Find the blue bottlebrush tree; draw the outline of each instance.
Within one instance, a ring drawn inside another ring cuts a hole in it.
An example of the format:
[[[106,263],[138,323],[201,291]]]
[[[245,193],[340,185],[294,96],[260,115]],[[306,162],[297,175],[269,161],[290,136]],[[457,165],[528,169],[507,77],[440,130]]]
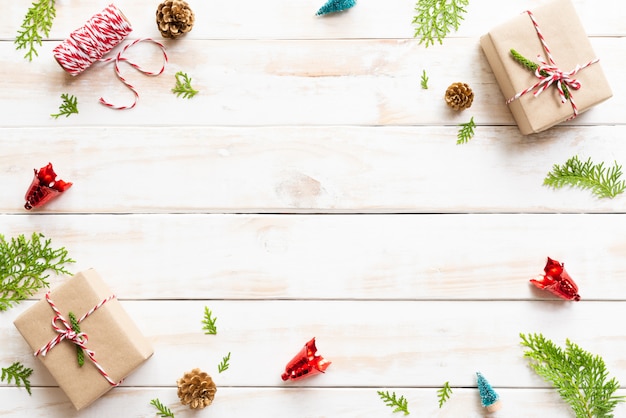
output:
[[[337,12],[342,11],[348,9],[352,7],[356,4],[356,0],[329,0],[315,13],[318,15],[323,15]]]
[[[488,411],[493,412],[498,410],[501,406],[499,396],[492,387],[483,375],[479,372],[477,372],[477,385],[481,399],[482,404]]]

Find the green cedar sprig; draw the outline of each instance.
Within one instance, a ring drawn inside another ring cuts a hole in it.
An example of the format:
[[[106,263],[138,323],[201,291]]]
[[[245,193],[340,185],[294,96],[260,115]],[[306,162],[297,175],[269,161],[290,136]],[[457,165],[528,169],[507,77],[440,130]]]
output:
[[[69,312],[68,316],[69,315],[71,327],[74,332],[78,334],[81,332],[80,329],[79,323],[74,313],[73,312]],[[77,361],[80,368],[84,365],[84,353],[82,349],[82,348],[77,345],[76,347],[77,353]]]
[[[388,391],[382,392],[384,391],[376,391],[380,397],[385,403],[388,406],[394,408],[393,412],[404,412],[404,416],[409,414],[408,407],[408,403],[407,399],[403,396],[397,397],[394,391],[391,395]]]
[[[564,349],[556,345],[541,334],[526,334],[520,333],[521,344],[529,350],[524,352],[524,357],[528,359],[530,366],[536,373],[554,386],[563,400],[568,403],[578,418],[606,418],[613,417],[612,411],[619,402],[624,402],[625,397],[615,395],[621,384],[614,378],[608,379],[608,372],[602,358],[598,355],[594,355],[584,350],[567,338]]]
[[[67,118],[72,114],[79,114],[78,110],[77,99],[75,96],[64,93],[60,95],[63,101],[59,108],[59,113],[55,114],[50,115],[56,119],[64,114]]]
[[[441,45],[444,38],[453,30],[457,31],[466,12],[465,6],[468,6],[470,0],[418,0],[415,6],[415,15],[412,23],[416,25],[414,36],[420,38],[420,44],[423,43],[427,47],[434,44],[435,38]]]
[[[1,370],[0,381],[6,381],[9,385],[13,379],[17,387],[19,387],[23,384],[29,395],[32,395],[31,390],[31,385],[29,379],[34,370],[25,366],[17,361],[7,368],[2,368]]]
[[[474,129],[476,125],[472,116],[469,122],[466,123],[462,123],[458,125],[460,128],[457,134],[457,145],[466,143],[475,135]]]
[[[424,89],[428,89],[428,83],[429,79],[427,75],[425,70],[423,70],[423,72],[421,76],[421,88]]]
[[[68,257],[67,251],[64,247],[57,249],[51,248],[51,239],[44,239],[44,234],[34,233],[28,241],[23,234],[8,241],[0,233],[0,311],[4,311],[33,295],[42,288],[50,286],[46,279],[50,276],[45,272],[53,272],[57,274],[71,274],[64,266],[75,261]]]
[[[217,329],[216,324],[217,318],[214,318],[212,312],[209,308],[205,306],[204,313],[204,318],[202,322],[203,324],[203,329],[205,330],[205,334],[209,334],[213,335],[217,334]]]
[[[159,412],[159,416],[163,418],[174,418],[174,413],[166,406],[162,404],[158,398],[156,398],[151,400],[150,404],[154,406]]]
[[[227,355],[228,356],[224,356],[221,362],[218,366],[218,372],[221,373],[225,371],[229,368],[229,364],[231,353],[230,351]]]
[[[510,52],[513,58],[519,63],[529,70],[535,72],[539,68],[538,64],[528,59],[522,55],[514,49],[511,49]],[[569,90],[567,86],[564,82],[560,82],[563,92],[565,96],[566,100],[569,100],[570,96]],[[550,75],[543,69],[540,73],[543,77],[547,77]]]
[[[24,57],[32,62],[33,56],[39,56],[35,45],[42,46],[43,36],[48,37],[54,19],[56,15],[55,0],[39,0],[32,3],[26,14],[23,22],[15,40],[16,50],[28,49]]]
[[[573,156],[565,162],[562,166],[555,164],[544,180],[543,184],[556,189],[567,185],[584,189],[589,189],[595,195],[600,198],[613,198],[619,194],[624,192],[626,188],[626,180],[620,180],[622,173],[622,166],[615,162],[614,166],[609,168],[608,170],[604,167],[604,163],[594,164],[589,157],[588,161],[582,162],[577,156]]]
[[[185,73],[179,70],[175,75],[176,81],[176,85],[172,90],[173,94],[174,92],[179,98],[182,94],[183,98],[191,98],[199,92],[191,87],[191,78]]]
[[[450,386],[449,381],[446,381],[440,389],[438,389],[437,394],[439,402],[439,408],[442,408],[443,404],[449,399],[452,393],[453,392],[451,387]]]

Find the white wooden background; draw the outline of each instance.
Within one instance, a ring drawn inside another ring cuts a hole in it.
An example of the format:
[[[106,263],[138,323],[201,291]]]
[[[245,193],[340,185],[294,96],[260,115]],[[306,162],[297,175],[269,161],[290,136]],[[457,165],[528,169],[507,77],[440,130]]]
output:
[[[140,103],[131,111],[112,111],[96,102],[101,95],[122,105],[132,98],[107,65],[95,65],[76,78],[65,74],[52,58],[51,49],[110,1],[58,0],[52,32],[32,63],[12,43],[30,2],[21,0],[3,3],[0,30],[0,233],[8,237],[40,231],[77,260],[73,272],[92,267],[100,272],[155,347],[155,355],[120,386],[78,414],[15,330],[11,321],[44,293],[0,315],[0,366],[19,361],[33,368],[33,395],[2,383],[0,387],[0,417],[155,417],[157,412],[148,402],[157,397],[180,417],[395,417],[375,392],[385,389],[407,397],[412,417],[484,417],[475,385],[475,371],[484,373],[505,404],[496,417],[573,417],[556,392],[526,365],[518,333],[540,332],[561,345],[568,338],[605,359],[610,374],[626,385],[626,338],[622,324],[626,311],[626,196],[601,200],[580,189],[551,190],[541,185],[547,171],[574,155],[598,161],[626,163],[625,88],[626,13],[620,0],[573,1],[614,90],[614,97],[569,123],[529,137],[519,135],[477,41],[489,28],[545,1],[533,0],[502,2],[472,0],[461,28],[438,45],[426,48],[413,38],[413,0],[361,0],[349,12],[321,18],[313,16],[324,0],[189,0],[197,22],[186,38],[165,42],[170,61],[163,75],[151,79],[122,66],[124,74],[139,89]],[[75,186],[42,210],[26,212],[22,200],[33,171],[51,161],[62,178]],[[196,414],[178,403],[175,380],[195,366],[212,374],[219,388],[213,405]],[[527,280],[542,272],[547,256],[563,261],[580,288],[580,303],[560,301],[532,287]],[[315,335],[319,352],[332,363],[324,375],[286,384],[279,378],[286,363]],[[153,18],[159,1],[117,0],[134,29],[130,38],[160,37]],[[460,114],[447,109],[442,97],[446,87],[454,81],[465,81],[475,90],[474,106]],[[189,74],[200,94],[188,101],[169,92],[179,69]],[[78,97],[80,114],[56,120],[48,115],[57,111],[62,92]],[[473,116],[479,126],[470,144],[456,145],[457,125]],[[155,48],[146,43],[128,52],[141,64],[159,66]],[[205,305],[217,316],[218,335],[204,335],[200,325]],[[435,392],[448,380],[453,388],[452,398],[439,410]],[[231,351],[230,369],[218,375],[217,364]],[[430,76],[429,90],[419,88],[422,69]],[[626,404],[619,405],[615,416],[626,416]]]

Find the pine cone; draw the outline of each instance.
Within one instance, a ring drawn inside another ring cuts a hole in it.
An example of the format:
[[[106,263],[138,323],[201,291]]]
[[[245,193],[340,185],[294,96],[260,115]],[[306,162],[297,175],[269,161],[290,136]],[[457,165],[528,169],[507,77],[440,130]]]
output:
[[[472,90],[466,83],[456,82],[449,86],[446,91],[445,96],[445,100],[447,104],[451,107],[456,110],[462,110],[471,107],[473,101],[474,95]]]
[[[192,29],[196,17],[186,1],[182,0],[164,0],[158,7],[156,13],[156,20],[159,31],[164,38],[176,38],[188,32]]]
[[[197,368],[195,368],[189,372],[185,373],[183,377],[177,380],[178,391],[178,395],[183,405],[188,405],[192,409],[201,409],[211,404],[214,398],[217,389],[215,384],[210,376],[206,373]]]

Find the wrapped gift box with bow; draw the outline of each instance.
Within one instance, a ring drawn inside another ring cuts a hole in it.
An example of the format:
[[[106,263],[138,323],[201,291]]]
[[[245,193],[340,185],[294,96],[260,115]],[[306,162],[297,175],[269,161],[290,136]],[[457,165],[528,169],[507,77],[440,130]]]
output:
[[[77,410],[84,408],[117,385],[133,371],[153,355],[153,349],[149,341],[144,337],[108,287],[95,270],[89,269],[76,275],[50,292],[43,298],[15,319],[15,325],[33,351],[34,355],[40,359]]]
[[[573,119],[583,112],[611,97],[611,89],[575,9],[570,0],[554,0],[531,11],[527,11],[491,30],[480,39],[481,46],[504,97],[503,103],[507,103],[522,135],[540,132],[562,122]]]

